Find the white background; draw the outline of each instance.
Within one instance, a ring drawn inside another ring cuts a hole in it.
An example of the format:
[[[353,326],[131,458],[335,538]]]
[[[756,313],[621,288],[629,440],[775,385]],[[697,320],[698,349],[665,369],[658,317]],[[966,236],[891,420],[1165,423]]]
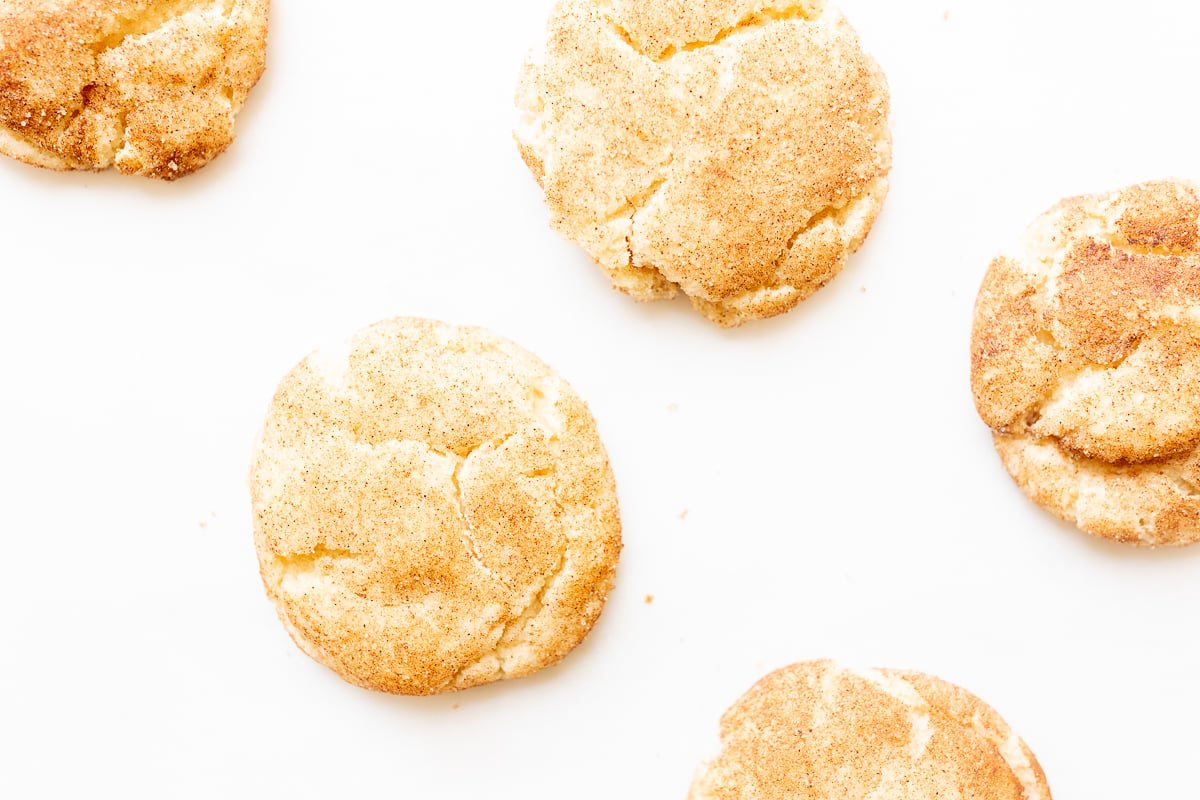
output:
[[[765,671],[811,657],[928,671],[965,686],[993,704],[1035,749],[1058,800],[1194,796],[1198,747],[1200,550],[1140,551],[1091,539],[1029,504],[1003,471],[968,391],[968,338],[974,295],[990,258],[1058,198],[1170,175],[1200,179],[1196,92],[1200,6],[1163,0],[1128,3],[843,0],[842,6],[891,80],[895,153],[891,193],[870,239],[837,280],[787,316],[720,331],[679,301],[642,306],[609,289],[602,272],[550,230],[540,194],[511,143],[512,93],[523,52],[541,39],[550,2],[276,3],[267,72],[238,121],[238,141],[205,170],[172,186],[113,174],[57,174],[0,161],[0,339],[3,343],[0,442],[0,795],[7,797],[133,797],[658,798],[684,798],[696,765],[716,751],[718,715]],[[351,687],[297,651],[277,621],[257,579],[245,477],[253,437],[277,380],[309,350],[396,313],[484,325],[533,350],[570,380],[596,414],[619,484],[626,540],[616,588],[593,635],[561,665],[534,677],[436,698],[386,697]]]

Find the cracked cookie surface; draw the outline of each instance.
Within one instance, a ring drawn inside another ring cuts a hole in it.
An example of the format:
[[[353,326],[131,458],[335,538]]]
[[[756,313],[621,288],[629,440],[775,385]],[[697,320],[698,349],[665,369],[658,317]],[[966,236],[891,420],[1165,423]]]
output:
[[[173,180],[203,167],[233,141],[235,118],[264,69],[269,0],[5,0],[0,3],[0,153],[33,165],[60,170],[103,170],[114,166],[123,173]]]
[[[995,800],[1051,800],[1044,775],[1033,753],[994,710],[970,693],[940,679],[919,673],[893,670],[848,670],[826,661],[795,664],[764,677],[726,712],[721,721],[722,753],[699,771],[688,800],[812,800],[968,798]]]
[[[526,61],[516,92],[523,120],[514,133],[521,153],[544,191],[554,228],[586,251],[607,272],[615,287],[639,300],[667,299],[682,290],[696,309],[722,327],[784,313],[834,277],[865,238],[885,197],[891,154],[886,80],[874,61],[862,52],[855,32],[838,12],[820,0],[799,3],[762,0],[560,0],[551,15],[545,52]]]
[[[560,660],[585,637],[601,611],[612,582],[621,543],[616,491],[607,456],[587,407],[568,384],[527,351],[484,330],[410,318],[379,322],[354,336],[343,350],[312,353],[285,377],[273,399],[252,461],[251,478],[255,541],[263,582],[288,632],[305,652],[356,685],[392,693],[433,694],[529,674]]]
[[[1091,534],[1138,545],[1180,545],[1200,541],[1200,197],[1194,184],[1162,180],[1110,193],[1066,199],[1040,217],[1030,228],[1019,253],[999,256],[990,266],[977,299],[972,340],[972,386],[979,414],[993,430],[996,447],[1008,471],[1034,501]]]

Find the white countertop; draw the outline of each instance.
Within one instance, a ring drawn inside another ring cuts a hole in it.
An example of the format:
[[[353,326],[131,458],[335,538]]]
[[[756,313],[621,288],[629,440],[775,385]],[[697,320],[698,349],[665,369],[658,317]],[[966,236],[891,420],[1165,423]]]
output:
[[[1182,797],[1194,792],[1200,710],[1200,550],[1138,551],[1087,537],[1030,504],[1006,475],[974,410],[968,383],[968,336],[975,293],[990,259],[1058,198],[1170,175],[1200,179],[1196,91],[1200,5],[1154,0],[1136,3],[843,0],[842,7],[891,80],[895,153],[891,193],[870,239],[839,278],[789,315],[719,331],[680,301],[642,306],[611,290],[599,268],[550,230],[541,196],[510,139],[514,82],[525,50],[541,39],[550,0],[519,3],[275,3],[267,74],[251,95],[230,150],[198,174],[170,186],[112,174],[56,174],[0,160],[0,337],[5,342],[0,455],[4,572],[0,585],[0,795],[7,797],[155,797],[638,798],[683,800],[697,764],[716,752],[719,714],[767,670],[810,657],[931,672],[968,688],[996,707],[1035,750],[1058,800]],[[562,664],[535,677],[431,699],[378,696],[347,685],[292,645],[258,583],[245,478],[252,441],[277,379],[312,348],[396,313],[483,325],[524,345],[558,369],[592,406],[620,485],[625,544],[616,587],[593,635]]]

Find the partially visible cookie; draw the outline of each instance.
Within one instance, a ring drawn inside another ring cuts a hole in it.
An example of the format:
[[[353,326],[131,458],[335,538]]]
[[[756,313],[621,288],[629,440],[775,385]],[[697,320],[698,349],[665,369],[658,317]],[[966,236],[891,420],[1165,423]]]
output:
[[[1036,502],[1091,534],[1140,545],[1182,545],[1200,540],[1200,196],[1193,183],[1163,180],[1113,192],[1064,200],[1034,221],[1018,251],[998,257],[990,266],[977,299],[972,340],[972,386],[979,414],[992,429],[1000,456],[1018,484]]]
[[[288,632],[304,651],[358,686],[394,693],[433,694],[526,675],[557,662],[583,639],[599,615],[611,585],[621,544],[617,499],[607,456],[587,407],[566,382],[530,353],[484,330],[399,317],[375,324],[354,336],[345,349],[312,353],[283,379],[270,407],[250,468],[255,540],[263,582]]]
[[[101,170],[114,166],[121,172],[171,180],[195,171],[224,150],[234,138],[234,119],[264,69],[269,0],[9,0],[0,4],[0,152],[33,165],[61,170]]]
[[[673,0],[559,0],[551,14],[545,52],[528,60],[520,79],[516,103],[526,117],[515,133],[520,152],[544,190],[554,228],[587,251],[608,274],[615,287],[641,301],[668,298],[682,290],[696,309],[721,326],[732,326],[786,312],[835,276],[867,235],[884,199],[891,160],[887,81],[840,12],[821,0],[711,0],[686,4]]]
[[[1043,771],[1031,751],[994,710],[966,690],[925,674],[892,670],[847,670],[827,661],[796,664],[766,676],[726,712],[721,721],[722,753],[702,768],[690,789],[689,800],[831,800],[965,798],[983,800],[1050,800]]]

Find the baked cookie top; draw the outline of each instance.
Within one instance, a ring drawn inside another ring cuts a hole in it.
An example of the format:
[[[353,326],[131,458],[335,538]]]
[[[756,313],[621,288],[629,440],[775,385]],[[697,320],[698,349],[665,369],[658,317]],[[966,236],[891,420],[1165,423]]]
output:
[[[998,257],[989,268],[978,297],[972,339],[972,385],[979,414],[994,431],[996,446],[1009,472],[1033,500],[1090,533],[1120,541],[1146,545],[1185,544],[1200,539],[1200,263],[1200,199],[1195,186],[1178,180],[1141,184],[1117,192],[1065,199],[1031,225],[1018,252]]]
[[[0,4],[0,152],[33,165],[62,170],[101,170],[114,166],[121,172],[171,180],[194,172],[225,149],[234,137],[234,119],[264,69],[269,0],[6,0]]]
[[[891,147],[886,79],[841,14],[822,1],[782,2],[767,0],[560,0],[551,14],[545,51],[528,59],[518,85],[517,104],[525,117],[514,133],[522,155],[543,188],[555,229],[583,248],[606,270],[615,287],[643,301],[686,293],[697,310],[724,327],[785,312],[832,278],[867,235],[886,193]]]
[[[992,800],[1050,800],[1043,771],[1031,751],[994,710],[966,690],[925,674],[892,670],[847,670],[827,661],[796,664],[764,677],[726,712],[721,721],[722,752],[698,772],[688,800],[845,800],[876,797],[891,800],[928,800],[932,798],[972,798]]]
[[[376,324],[355,335],[343,350],[312,353],[283,379],[270,407],[250,468],[255,540],[263,582],[285,626],[301,649],[357,685],[393,693],[433,694],[526,675],[558,661],[584,638],[599,615],[612,582],[621,544],[615,484],[594,422],[583,401],[548,366],[514,344],[481,329],[399,317]]]

